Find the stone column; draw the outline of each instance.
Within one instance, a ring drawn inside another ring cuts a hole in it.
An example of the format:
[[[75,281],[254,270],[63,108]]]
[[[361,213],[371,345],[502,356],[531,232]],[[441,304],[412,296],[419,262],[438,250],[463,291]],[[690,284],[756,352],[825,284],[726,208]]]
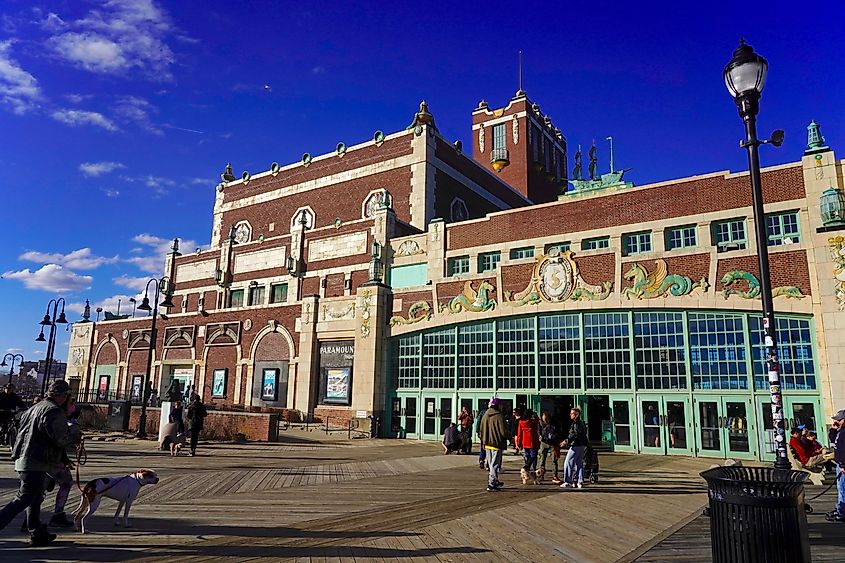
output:
[[[359,429],[370,430],[370,419],[361,417],[379,417],[384,425],[385,405],[388,376],[387,370],[389,350],[387,336],[387,320],[392,302],[390,288],[381,284],[364,284],[358,288],[356,308],[358,312],[355,339],[355,354],[353,368],[352,397],[352,414],[357,418],[361,419]]]
[[[302,299],[302,309],[301,316],[297,322],[297,329],[300,335],[299,358],[293,384],[295,388],[293,408],[305,413],[312,412],[317,400],[316,390],[316,383],[319,379],[317,350],[318,348],[317,327],[319,300],[318,296],[308,296]]]

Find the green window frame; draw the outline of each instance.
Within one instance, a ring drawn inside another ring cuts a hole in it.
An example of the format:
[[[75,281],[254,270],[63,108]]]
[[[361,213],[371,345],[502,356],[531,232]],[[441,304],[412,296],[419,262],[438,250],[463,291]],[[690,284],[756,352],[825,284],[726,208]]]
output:
[[[746,361],[746,336],[743,324],[744,315],[706,312],[688,312],[688,325],[690,361],[694,389],[707,390],[747,390],[749,386]]]
[[[552,243],[545,245],[544,250],[544,254],[548,255],[556,250],[558,254],[562,254],[567,251],[571,249],[571,242],[567,241],[567,242]]]
[[[478,272],[481,273],[495,270],[501,260],[501,253],[497,251],[496,252],[482,253],[478,255]]]
[[[584,239],[581,244],[582,250],[586,251],[589,250],[596,250],[609,248],[610,244],[609,237],[598,237],[594,238]]]
[[[287,301],[288,291],[288,283],[281,283],[279,284],[272,284],[270,291],[270,304],[284,303]]]
[[[742,250],[747,248],[748,244],[745,218],[714,222],[712,228],[714,245],[717,246],[717,253],[725,252],[733,250]]]
[[[495,326],[493,321],[458,326],[458,387],[464,389],[493,389],[495,333]]]
[[[497,381],[500,389],[534,389],[536,385],[535,368],[535,341],[536,334],[534,317],[520,317],[501,320],[497,322],[497,342],[498,346],[497,357],[498,376]]]
[[[670,250],[693,247],[697,246],[697,230],[695,225],[685,225],[671,228],[667,230],[665,235],[666,241],[666,249]]]
[[[684,314],[680,312],[634,312],[634,340],[637,389],[687,389],[686,349],[684,335]]]
[[[778,354],[781,373],[781,384],[784,390],[817,390],[816,367],[813,348],[814,333],[810,319],[777,316],[775,320],[778,345]],[[768,391],[769,387],[765,357],[766,351],[763,338],[762,316],[749,315],[748,321],[755,389]]]
[[[788,244],[795,244],[800,243],[800,228],[797,210],[783,213],[766,215],[767,241],[768,246],[778,246]]]
[[[420,387],[421,342],[422,338],[422,334],[418,333],[417,334],[405,335],[398,338],[396,349],[396,359],[397,389],[416,389]]]
[[[493,126],[493,143],[492,147],[495,151],[495,149],[499,149],[506,148],[506,123],[501,123]]]
[[[535,252],[534,247],[522,247],[520,248],[515,248],[510,250],[509,255],[511,260],[523,259],[534,258]]]
[[[640,232],[627,234],[623,236],[623,242],[624,254],[627,256],[645,253],[652,251],[652,235],[651,231],[644,231]]]
[[[423,352],[422,379],[423,387],[434,389],[453,389],[455,385],[455,356],[456,348],[455,327],[450,327],[423,334],[422,348]]]
[[[588,389],[632,389],[631,362],[631,350],[629,316],[627,312],[615,312],[613,313],[585,313],[583,317],[585,382]]]
[[[249,288],[248,301],[248,306],[253,306],[264,305],[266,288],[262,285],[258,286],[252,286]]]
[[[450,257],[447,261],[447,267],[448,277],[465,274],[468,274],[470,270],[470,261],[469,256]]]
[[[229,308],[235,308],[244,306],[244,289],[239,289],[237,290],[231,290],[229,294]]]
[[[539,377],[540,389],[566,390],[581,389],[583,385],[580,360],[581,352],[580,315],[576,314],[561,314],[540,316],[538,321]]]

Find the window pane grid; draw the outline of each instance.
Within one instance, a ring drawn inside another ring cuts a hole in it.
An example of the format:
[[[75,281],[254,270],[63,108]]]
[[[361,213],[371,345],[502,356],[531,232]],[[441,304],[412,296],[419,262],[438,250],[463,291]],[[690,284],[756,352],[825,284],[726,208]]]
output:
[[[580,361],[580,339],[579,314],[565,314],[539,317],[539,332],[538,336],[539,352],[539,376],[541,389],[581,389],[582,383]]]
[[[422,370],[423,380],[423,387],[441,389],[453,389],[455,384],[455,331],[452,327],[437,331],[423,334],[423,366]]]
[[[782,388],[788,390],[816,390],[815,366],[812,345],[812,336],[809,320],[781,317],[775,317],[778,344],[778,353],[781,372],[780,376]],[[757,389],[768,389],[768,379],[765,360],[765,348],[763,340],[762,316],[749,316],[749,331],[755,387]]]
[[[571,242],[562,242],[560,243],[555,243],[546,245],[544,249],[544,253],[548,255],[554,251],[557,251],[559,255],[571,249]]]
[[[769,246],[776,246],[786,244],[792,244],[800,242],[800,237],[797,211],[776,215],[767,215],[766,221]]]
[[[481,272],[491,271],[496,269],[501,259],[501,254],[498,252],[494,252],[490,253],[483,253],[478,255],[478,271]]]
[[[586,382],[587,388],[602,389],[631,389],[631,376],[628,313],[586,313],[584,317],[584,359]]]
[[[450,258],[448,261],[448,275],[451,276],[469,273],[469,256],[462,256],[460,257]]]
[[[744,249],[748,246],[745,232],[745,221],[741,219],[715,223],[713,228],[717,246],[717,251],[722,252],[727,250]]]
[[[582,250],[595,250],[600,249],[609,248],[609,237],[599,237],[601,238],[586,239],[582,241]]]
[[[416,334],[399,337],[396,357],[397,385],[398,389],[414,389],[420,386],[419,372],[420,362],[420,352],[421,334]]]
[[[498,323],[498,379],[499,387],[503,389],[535,389],[535,334],[533,318],[516,318],[503,320]]]
[[[683,319],[683,312],[649,312],[647,313],[634,313],[635,354],[638,389],[687,389]]]
[[[690,355],[693,379],[693,388],[698,389],[748,389],[748,383],[746,363],[745,336],[743,330],[742,316],[717,313],[688,313],[689,325]]]
[[[685,226],[669,229],[667,236],[667,249],[669,250],[681,248],[693,247],[697,245],[697,241],[696,226]]]
[[[633,233],[624,236],[625,246],[625,251],[627,255],[649,252],[652,250],[651,237],[651,232],[643,232],[639,233]]]
[[[498,149],[506,147],[506,137],[505,124],[504,123],[493,126],[493,149]]]
[[[459,388],[484,389],[493,389],[494,327],[493,321],[479,324],[460,326],[458,337],[458,384]]]
[[[517,259],[534,258],[534,247],[524,247],[510,250],[510,259]]]

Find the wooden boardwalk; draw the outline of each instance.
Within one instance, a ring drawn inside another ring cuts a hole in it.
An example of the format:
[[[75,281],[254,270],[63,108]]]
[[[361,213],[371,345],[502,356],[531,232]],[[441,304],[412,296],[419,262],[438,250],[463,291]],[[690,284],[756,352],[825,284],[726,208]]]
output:
[[[92,444],[82,478],[123,474],[144,466],[157,469],[162,483],[144,488],[132,511],[133,529],[112,527],[113,501],[106,500],[90,524],[95,533],[83,536],[73,532],[63,534],[53,547],[34,550],[25,546],[16,522],[0,533],[2,561],[103,561],[152,560],[205,561],[284,560],[316,562],[337,561],[516,561],[523,562],[576,561],[612,562],[644,555],[643,547],[665,546],[681,523],[694,523],[706,501],[705,485],[697,474],[713,462],[689,458],[601,454],[601,483],[581,490],[563,490],[551,484],[522,486],[518,481],[521,458],[509,455],[505,457],[504,491],[485,493],[486,473],[479,470],[474,456],[442,456],[438,444],[393,440],[317,441],[293,438],[288,444],[201,445],[201,456],[172,458],[136,441]],[[0,503],[11,499],[17,484],[10,462],[0,464]],[[68,507],[74,510],[78,497],[73,491]],[[53,497],[49,494],[44,508],[52,508]]]

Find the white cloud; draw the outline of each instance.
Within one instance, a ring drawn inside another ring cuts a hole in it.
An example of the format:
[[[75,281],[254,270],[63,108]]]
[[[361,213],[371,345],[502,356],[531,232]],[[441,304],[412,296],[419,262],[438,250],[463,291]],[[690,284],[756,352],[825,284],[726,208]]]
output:
[[[189,184],[194,185],[215,186],[217,182],[214,181],[214,179],[204,178],[198,177],[194,177],[189,180]]]
[[[51,11],[41,23],[41,27],[45,30],[51,32],[55,32],[65,28],[67,24],[62,19],[61,17]]]
[[[105,188],[101,188],[101,190],[106,197],[111,198],[115,198],[119,196],[120,194],[119,190]]]
[[[171,251],[172,239],[166,239],[146,233],[134,236],[133,241],[145,247],[153,253],[153,255],[147,256],[138,256],[126,259],[125,261],[133,264],[143,271],[161,275],[163,271],[165,255]],[[180,239],[180,249],[184,252],[189,252],[200,246],[193,240],[184,240]]]
[[[38,82],[34,76],[25,70],[12,58],[10,53],[12,40],[0,41],[0,103],[10,108],[13,113],[21,115],[35,108],[42,95]]]
[[[36,356],[44,354],[44,350],[33,350],[32,353],[32,355]]]
[[[93,98],[93,96],[89,94],[76,94],[70,93],[72,94],[65,94],[64,98],[72,103],[77,104],[81,103],[89,99]]]
[[[326,71],[325,67],[321,66],[317,65],[319,66],[316,66],[311,69],[311,73],[316,75],[320,74],[324,74],[327,72]]]
[[[29,251],[19,256],[19,260],[47,264],[56,264],[69,268],[79,270],[88,270],[95,269],[105,264],[112,264],[118,262],[118,256],[110,257],[94,256],[90,248],[86,247],[71,252],[67,254],[55,253],[47,253],[35,251]]]
[[[162,10],[151,0],[109,0],[96,9],[92,10],[82,19],[64,22],[67,26],[60,28],[58,33],[49,39],[48,44],[59,56],[71,63],[92,72],[106,74],[122,74],[135,69],[153,79],[169,81],[172,77],[170,68],[176,59],[166,41],[172,37],[178,37],[179,32],[172,25],[168,14]]]
[[[6,353],[12,354],[16,354],[23,353],[23,349],[19,348],[7,348],[5,352]]]
[[[139,277],[131,277],[124,274],[112,280],[114,284],[134,290],[139,291],[143,290],[150,278],[145,276]]]
[[[114,114],[119,118],[134,123],[142,129],[148,132],[158,135],[163,135],[163,130],[153,123],[150,116],[158,111],[150,102],[142,98],[135,96],[127,96],[120,99],[114,107]]]
[[[9,271],[3,274],[0,278],[18,280],[22,282],[27,289],[55,292],[74,292],[89,289],[93,280],[91,276],[79,275],[56,264],[48,264],[33,272],[28,269],[16,271]]]
[[[94,125],[110,131],[117,131],[118,127],[109,119],[100,113],[96,112],[81,110],[60,109],[52,112],[51,117],[56,120],[71,126]]]
[[[133,295],[118,294],[90,303],[91,313],[92,317],[96,318],[96,309],[99,308],[114,314],[118,314],[118,303],[120,306],[120,314],[132,313],[132,303],[128,300],[133,297],[140,303],[143,294]],[[84,312],[85,304],[84,300],[79,302],[69,302],[66,306],[67,310],[81,315]]]
[[[81,163],[79,166],[79,170],[85,175],[94,177],[120,169],[126,168],[125,164],[111,161],[101,161],[103,162]]]

